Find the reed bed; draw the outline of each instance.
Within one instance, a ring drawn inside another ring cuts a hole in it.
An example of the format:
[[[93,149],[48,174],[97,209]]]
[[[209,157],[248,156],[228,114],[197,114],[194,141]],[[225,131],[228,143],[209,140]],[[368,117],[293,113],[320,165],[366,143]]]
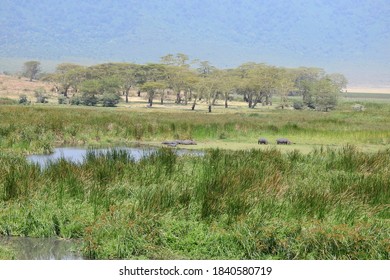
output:
[[[171,149],[160,149],[148,156],[137,161],[125,151],[114,149],[104,154],[91,150],[81,165],[63,160],[52,162],[42,169],[38,166],[27,162],[23,156],[3,153],[0,157],[0,234],[22,236],[57,236],[63,238],[81,238],[83,242],[83,255],[92,259],[390,259],[390,149],[373,153],[364,153],[351,144],[339,148],[317,148],[306,154],[296,151],[283,153],[274,148],[233,151],[214,149],[205,151],[204,156],[179,156]]]

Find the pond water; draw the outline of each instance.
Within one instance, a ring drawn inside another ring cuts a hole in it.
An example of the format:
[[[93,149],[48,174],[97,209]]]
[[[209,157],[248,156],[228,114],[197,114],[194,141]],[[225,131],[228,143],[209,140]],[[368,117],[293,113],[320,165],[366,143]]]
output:
[[[53,153],[48,155],[33,155],[27,156],[27,160],[32,163],[36,163],[42,167],[44,167],[50,162],[58,160],[62,158],[68,161],[78,163],[82,163],[86,157],[87,153],[91,149],[76,147],[63,147],[61,148],[55,148]],[[126,151],[137,161],[144,157],[156,152],[157,148],[125,147],[113,147],[115,148],[93,149],[93,150],[99,153],[105,153],[114,149],[118,150],[122,150]],[[183,155],[187,154],[192,155],[203,155],[203,151],[198,151],[182,149],[173,149],[179,155]]]
[[[8,248],[13,251],[16,255],[16,260],[82,260],[83,258],[80,251],[80,247],[81,245],[79,241],[71,240],[64,240],[53,238],[41,238],[19,237],[0,237],[0,245],[4,247]]]

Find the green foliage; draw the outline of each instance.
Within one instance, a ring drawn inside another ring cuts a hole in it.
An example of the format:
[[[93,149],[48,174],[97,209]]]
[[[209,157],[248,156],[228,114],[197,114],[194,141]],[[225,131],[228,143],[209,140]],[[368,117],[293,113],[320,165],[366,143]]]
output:
[[[54,236],[83,239],[83,252],[86,257],[94,259],[332,259],[389,259],[388,237],[390,212],[387,204],[390,198],[390,191],[387,187],[390,181],[389,165],[390,150],[371,154],[358,152],[353,146],[346,146],[341,149],[317,149],[307,155],[295,151],[284,155],[275,149],[229,152],[221,150],[209,150],[203,157],[178,156],[169,149],[162,149],[139,161],[135,161],[128,152],[115,149],[103,154],[90,151],[82,164],[69,163],[64,160],[50,163],[44,170],[29,164],[21,157],[1,155],[0,160],[0,188],[2,192],[0,203],[6,206],[0,214],[0,234],[35,236]],[[10,196],[9,188],[12,184],[16,191]]]
[[[29,78],[30,80],[31,81],[36,78],[37,74],[41,71],[40,66],[40,62],[38,61],[28,61],[24,63],[23,68],[23,74],[24,76]]]
[[[100,101],[102,103],[103,107],[114,107],[119,103],[120,97],[117,95],[113,93],[106,93],[101,96]]]
[[[58,99],[58,104],[67,104],[68,103],[68,99],[64,96],[59,96]],[[76,105],[78,104],[73,104]]]
[[[36,98],[36,103],[47,103],[48,101],[48,97],[45,89],[41,87],[41,88],[36,89],[34,92],[34,94]]]
[[[11,249],[7,247],[2,247],[4,246],[0,245],[0,260],[15,260],[16,258],[15,254]]]
[[[82,100],[80,96],[76,95],[74,95],[70,100],[70,104],[73,105],[80,105],[82,104]]]
[[[298,110],[302,110],[304,107],[305,106],[303,102],[301,101],[294,101],[293,106],[294,109]]]
[[[18,103],[24,105],[30,104],[30,102],[27,97],[27,95],[23,94],[19,96],[19,100]]]

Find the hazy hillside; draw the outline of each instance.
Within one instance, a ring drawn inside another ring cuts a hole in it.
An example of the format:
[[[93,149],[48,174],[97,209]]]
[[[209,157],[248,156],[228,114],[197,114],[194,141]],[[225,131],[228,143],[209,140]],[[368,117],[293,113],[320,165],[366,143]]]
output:
[[[131,1],[79,0],[57,1],[43,0],[39,1],[27,0],[21,1],[3,0],[0,9],[0,57],[26,57],[51,60],[89,59],[97,61],[108,60],[122,60],[138,62],[157,61],[163,54],[181,52],[189,54],[191,58],[198,58],[211,61],[221,67],[234,66],[249,60],[263,61],[273,64],[289,66],[297,66],[301,65],[327,67],[333,70],[348,68],[351,74],[355,74],[353,69],[365,65],[371,69],[386,68],[380,63],[390,59],[388,48],[390,43],[389,20],[390,9],[387,1],[272,1],[272,5],[264,5],[259,1],[203,1],[172,0],[168,1]]]

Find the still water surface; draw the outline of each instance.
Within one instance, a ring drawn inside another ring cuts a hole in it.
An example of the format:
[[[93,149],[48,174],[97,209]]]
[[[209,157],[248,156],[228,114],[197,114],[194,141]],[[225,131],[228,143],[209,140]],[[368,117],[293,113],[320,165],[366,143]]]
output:
[[[82,260],[83,258],[80,251],[81,243],[76,240],[64,240],[53,238],[41,238],[19,237],[0,237],[0,245],[7,248],[11,249],[15,254],[17,260]]]
[[[27,160],[32,163],[36,163],[42,167],[45,167],[49,162],[53,162],[58,160],[62,158],[68,161],[76,163],[81,163],[85,160],[87,153],[90,149],[75,147],[64,147],[60,148],[55,148],[53,153],[48,155],[31,155],[27,157]],[[98,153],[105,153],[114,149],[128,152],[136,161],[140,160],[141,158],[150,155],[158,150],[154,148],[126,147],[114,147],[116,148],[94,149],[92,150]],[[203,155],[203,151],[198,151],[182,149],[173,149],[179,155]]]

